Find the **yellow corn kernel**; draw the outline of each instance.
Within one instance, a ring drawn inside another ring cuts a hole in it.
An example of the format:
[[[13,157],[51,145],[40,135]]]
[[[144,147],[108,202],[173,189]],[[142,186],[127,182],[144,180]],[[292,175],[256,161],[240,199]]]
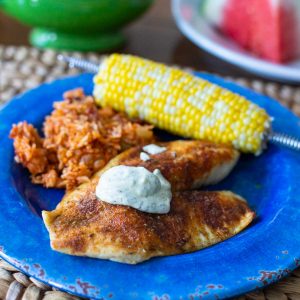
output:
[[[113,54],[103,61],[94,80],[95,84],[94,93],[97,105],[109,106],[117,110],[127,112],[130,117],[138,117],[151,123],[158,127],[186,137],[202,139],[229,144],[244,152],[250,152],[258,154],[262,151],[264,140],[264,134],[271,128],[271,119],[264,110],[242,97],[207,81],[175,68],[170,67],[144,59],[128,55]]]

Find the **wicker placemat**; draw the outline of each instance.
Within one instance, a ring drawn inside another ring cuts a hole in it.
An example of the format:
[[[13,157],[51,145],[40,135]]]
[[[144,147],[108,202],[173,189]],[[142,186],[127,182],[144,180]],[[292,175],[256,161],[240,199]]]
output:
[[[59,77],[78,73],[78,70],[68,68],[65,64],[56,62],[56,52],[50,50],[42,51],[32,48],[8,46],[0,46],[0,104],[4,104],[15,95],[38,85],[43,82],[47,82]],[[32,278],[31,279],[0,259],[0,299],[4,299],[13,300],[17,299],[28,300],[37,300],[39,299],[48,300],[81,299],[70,295],[52,288]],[[284,105],[293,110],[296,114],[300,116],[300,87],[295,87],[268,82],[238,78],[227,78],[277,99]],[[259,300],[300,300],[300,268],[278,283],[261,290],[242,296],[236,299]],[[67,54],[97,62],[101,59],[101,55],[90,53],[83,54],[74,52]]]

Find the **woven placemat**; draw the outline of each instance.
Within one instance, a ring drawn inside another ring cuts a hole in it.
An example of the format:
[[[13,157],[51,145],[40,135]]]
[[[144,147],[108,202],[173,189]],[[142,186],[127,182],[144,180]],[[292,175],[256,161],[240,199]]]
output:
[[[66,64],[56,62],[57,52],[50,50],[42,51],[34,48],[7,46],[0,46],[0,105],[5,103],[14,96],[28,89],[36,86],[43,82],[47,82],[59,77],[77,74],[78,70],[68,68]],[[0,299],[4,299],[13,300],[17,299],[28,300],[47,300],[82,299],[57,290],[23,274],[13,267],[0,259]],[[291,86],[257,80],[252,80],[241,78],[227,78],[231,80],[277,99],[284,105],[293,110],[296,114],[300,116],[300,87]],[[300,269],[297,269],[288,277],[264,289],[242,296],[236,299],[259,300],[300,300]],[[63,52],[63,54],[69,54],[76,57],[87,59],[94,62],[98,62],[103,58],[100,54],[91,53]]]

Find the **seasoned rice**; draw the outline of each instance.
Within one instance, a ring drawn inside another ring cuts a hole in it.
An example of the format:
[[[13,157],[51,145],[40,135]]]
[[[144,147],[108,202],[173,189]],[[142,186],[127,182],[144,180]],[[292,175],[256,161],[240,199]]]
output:
[[[122,151],[132,146],[148,144],[154,141],[152,126],[142,124],[138,121],[129,120],[123,113],[118,113],[109,108],[98,108],[92,97],[85,96],[81,88],[64,93],[64,101],[54,102],[54,109],[50,116],[46,117],[43,128],[44,138],[40,137],[36,129],[25,121],[13,126],[10,135],[14,140],[15,160],[27,168],[32,176],[32,182],[42,184],[47,187],[66,187],[68,191],[88,180],[96,172],[102,168],[112,158]]]

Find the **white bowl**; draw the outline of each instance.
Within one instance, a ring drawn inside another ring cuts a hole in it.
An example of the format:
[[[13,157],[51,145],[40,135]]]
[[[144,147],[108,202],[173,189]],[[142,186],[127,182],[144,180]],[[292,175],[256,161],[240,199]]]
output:
[[[224,60],[240,67],[248,71],[266,78],[276,79],[282,81],[295,82],[300,83],[300,59],[284,64],[278,64],[272,63],[257,57],[249,52],[243,49],[234,42],[219,32],[200,15],[200,10],[201,0],[172,0],[172,11],[177,25],[184,35],[199,47]]]

